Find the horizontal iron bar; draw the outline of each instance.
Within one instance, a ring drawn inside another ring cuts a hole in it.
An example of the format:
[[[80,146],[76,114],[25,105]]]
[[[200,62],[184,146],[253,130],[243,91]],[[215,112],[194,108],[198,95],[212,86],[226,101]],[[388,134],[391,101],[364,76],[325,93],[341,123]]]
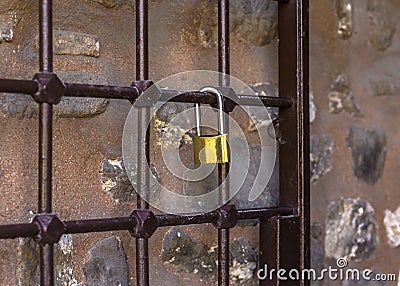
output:
[[[141,92],[136,86],[129,87],[119,86],[99,85],[68,83],[64,83],[66,88],[65,89],[64,96],[73,97],[80,97],[116,99],[121,99],[136,100],[139,96]],[[216,104],[216,98],[214,94],[206,92],[194,91],[184,92],[173,90],[161,89],[161,101],[169,99],[173,102],[199,103],[204,104]],[[262,104],[269,107],[278,107],[287,108],[293,105],[292,99],[285,97],[259,96],[249,95],[238,95],[240,105],[255,106]],[[0,79],[0,92],[19,93],[28,94],[32,95],[38,91],[38,82],[31,80]]]
[[[65,221],[66,229],[66,233],[79,233],[100,232],[111,231],[124,230],[128,230],[133,228],[136,224],[136,219],[131,216],[126,217],[121,217],[101,219],[78,220],[72,221]]]
[[[1,225],[0,228],[0,239],[12,239],[20,237],[31,237],[35,236],[39,233],[40,229],[40,226],[35,223],[24,223],[26,224],[21,224]]]
[[[273,207],[275,208],[254,209],[248,209],[238,210],[239,220],[256,219],[264,219],[280,215],[281,216],[285,216],[292,215],[293,211],[292,207]]]
[[[23,93],[32,95],[33,94],[37,92],[39,87],[37,82],[32,80],[9,79],[8,79],[0,79],[0,92],[19,93]]]
[[[139,89],[136,87],[112,86],[102,85],[78,84],[72,83],[65,83],[66,89],[64,95],[70,97],[90,97],[99,98],[118,99],[122,99],[135,100],[139,97],[140,93]]]
[[[208,92],[192,91],[186,92],[171,90],[162,90],[162,95],[160,99],[162,101],[166,101],[177,102],[195,103],[208,104],[217,104],[217,100],[216,95]],[[287,108],[292,107],[293,103],[292,99],[285,97],[262,96],[248,95],[238,95],[239,102],[237,104],[245,106],[260,106],[261,102],[264,106],[273,107],[278,107]]]
[[[99,219],[65,221],[64,223],[66,227],[64,233],[71,233],[69,234],[126,230],[130,230],[134,228],[136,224],[136,219],[132,216],[122,217]],[[217,210],[205,214],[181,215],[166,214],[156,215],[158,227],[185,225],[195,224],[210,223],[216,222],[219,217]],[[0,225],[0,239],[11,239],[19,237],[32,237],[37,235],[40,231],[40,227],[37,223],[33,223],[5,225]],[[291,207],[274,207],[276,208],[253,209],[237,210],[239,220],[267,218],[280,215],[284,216],[293,214],[293,211]]]
[[[213,211],[211,212],[202,214],[188,215],[177,215],[169,214],[157,215],[158,225],[160,227],[171,226],[184,225],[195,224],[210,223],[218,221],[219,215],[217,211]]]

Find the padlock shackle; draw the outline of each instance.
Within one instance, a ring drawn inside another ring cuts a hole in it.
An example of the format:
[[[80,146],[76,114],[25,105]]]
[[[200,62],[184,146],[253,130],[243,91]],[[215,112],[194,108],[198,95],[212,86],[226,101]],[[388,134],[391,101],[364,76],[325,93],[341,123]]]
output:
[[[217,89],[213,87],[205,87],[200,90],[200,92],[207,92],[215,94],[217,98],[219,111],[218,113],[219,119],[219,134],[224,134],[223,110],[223,94]],[[199,103],[196,103],[195,107],[196,115],[196,122],[197,136],[201,136],[200,128],[201,122]]]

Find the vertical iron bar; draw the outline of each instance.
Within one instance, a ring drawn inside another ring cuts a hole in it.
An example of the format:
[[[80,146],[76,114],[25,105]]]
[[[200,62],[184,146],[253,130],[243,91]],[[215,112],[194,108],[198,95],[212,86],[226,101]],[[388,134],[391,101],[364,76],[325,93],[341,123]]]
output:
[[[260,257],[259,261],[260,275],[260,286],[281,285],[301,285],[301,280],[295,280],[296,277],[285,280],[279,280],[276,272],[270,270],[275,269],[285,269],[287,272],[291,269],[299,269],[299,267],[301,256],[300,243],[293,243],[293,238],[298,238],[300,235],[300,216],[287,216],[285,217],[274,217],[260,220],[260,246],[259,244]],[[267,237],[269,242],[264,241]]]
[[[52,124],[53,108],[52,104],[44,103],[39,103],[39,142],[38,163],[39,167],[38,172],[38,213],[44,212],[49,213],[52,211]],[[39,0],[39,66],[40,72],[53,72],[52,28],[52,0]],[[41,285],[46,286],[54,286],[54,266],[53,262],[54,250],[53,244],[40,245],[40,263]]]
[[[229,0],[218,0],[218,71],[223,74],[218,81],[221,86],[228,86],[229,82],[230,66],[230,51],[229,28]],[[218,231],[218,285],[229,286],[229,241],[230,233],[228,228],[220,228]],[[228,163],[218,165],[218,178],[220,189],[220,199],[225,202],[226,202],[229,196],[229,181],[226,179],[229,171],[229,163]],[[224,125],[226,129],[225,132],[229,135],[229,129],[228,120],[225,120]]]
[[[138,113],[138,156],[137,160],[138,168],[137,187],[141,194],[147,198],[149,194],[150,182],[150,174],[148,166],[149,155],[150,149],[149,151],[150,132],[147,132],[147,124],[150,120],[150,109],[146,107],[147,108],[139,108]],[[136,80],[143,80],[148,79],[148,0],[136,0]],[[138,286],[145,286],[149,285],[149,268],[148,245],[148,239],[142,238],[136,238],[136,261],[137,283]],[[149,203],[138,195],[137,206],[139,208],[149,208]]]
[[[278,1],[278,13],[279,25],[278,29],[279,41],[279,93],[292,98],[294,103],[292,107],[285,109],[280,109],[279,116],[280,129],[282,140],[279,149],[279,171],[280,189],[279,200],[281,205],[293,207],[295,216],[284,218],[278,218],[276,222],[271,223],[279,226],[279,231],[277,237],[277,243],[281,248],[285,245],[290,246],[292,254],[285,251],[290,248],[278,249],[276,254],[272,251],[260,253],[260,261],[276,261],[276,266],[282,269],[291,268],[304,269],[309,267],[309,225],[310,221],[309,212],[309,111],[308,102],[309,98],[308,81],[308,0],[290,0],[288,1]],[[270,233],[262,226],[260,236],[260,244],[269,242]],[[292,285],[303,285],[301,281],[292,281]],[[271,285],[265,281],[259,285]],[[285,281],[277,281],[280,286]],[[304,285],[309,285],[309,281],[304,281]]]

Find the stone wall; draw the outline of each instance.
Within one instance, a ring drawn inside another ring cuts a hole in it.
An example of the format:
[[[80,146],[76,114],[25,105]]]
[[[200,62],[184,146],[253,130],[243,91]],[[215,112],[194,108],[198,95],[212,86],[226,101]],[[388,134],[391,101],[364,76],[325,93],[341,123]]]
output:
[[[376,273],[399,273],[400,205],[397,194],[400,138],[397,132],[400,86],[398,51],[400,47],[398,22],[400,3],[395,0],[317,0],[310,3],[311,156],[312,208],[312,264],[316,269],[335,264],[338,257],[347,257],[351,267],[373,268]],[[135,207],[134,190],[127,177],[121,157],[121,140],[124,121],[130,109],[129,101],[67,98],[55,107],[54,132],[54,210],[64,219],[72,219],[125,216]],[[134,0],[90,0],[68,1],[54,0],[54,69],[64,81],[97,84],[130,85],[135,75],[135,31]],[[150,5],[150,78],[156,81],[178,72],[199,69],[217,70],[215,1],[181,1],[151,0]],[[1,135],[0,152],[0,224],[29,221],[36,210],[37,162],[37,106],[28,96],[3,94],[0,97]],[[259,94],[277,95],[277,26],[275,1],[231,0],[231,51],[232,75],[250,85]],[[135,242],[126,232],[105,233],[64,236],[56,248],[56,267],[57,285],[135,285]],[[151,285],[208,285],[215,280],[217,236],[213,226],[203,225],[159,229],[150,240]],[[0,77],[30,79],[38,69],[37,1],[3,0],[0,4]],[[0,285],[38,285],[38,250],[31,239],[1,240]],[[258,243],[256,222],[251,222],[232,229],[231,260],[231,276],[234,284],[255,285]],[[180,131],[167,125],[168,119],[182,107],[171,105],[158,115],[155,134],[167,132],[172,148],[182,148],[173,144]],[[250,138],[252,158],[257,158],[260,146],[252,134],[266,122],[262,115],[254,114],[251,123],[237,111],[236,113]],[[265,195],[258,205],[273,205],[277,202],[275,173]],[[154,168],[153,179],[168,185],[175,184],[161,168]],[[348,283],[323,281],[321,285],[348,285]],[[190,141],[183,145],[181,153],[190,152]],[[152,159],[157,166],[157,139]],[[239,205],[248,206],[240,195],[236,200]]]

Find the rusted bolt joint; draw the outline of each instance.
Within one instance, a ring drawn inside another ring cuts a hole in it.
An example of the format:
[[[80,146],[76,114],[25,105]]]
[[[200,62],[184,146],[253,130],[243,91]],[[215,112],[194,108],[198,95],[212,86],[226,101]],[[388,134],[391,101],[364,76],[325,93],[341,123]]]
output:
[[[135,237],[140,238],[150,238],[158,227],[158,221],[156,217],[152,211],[145,209],[135,209],[131,214],[131,216],[135,218],[136,222],[136,223],[133,229],[129,230],[130,234]]]
[[[38,83],[38,91],[32,95],[34,100],[38,103],[58,104],[64,94],[65,88],[66,88],[64,84],[56,74],[52,73],[38,73],[34,76],[33,80]]]
[[[131,87],[136,87],[141,95],[143,93],[146,91],[146,96],[139,96],[139,98],[130,100],[133,105],[134,103],[136,107],[153,107],[157,102],[161,96],[161,92],[160,91],[154,83],[153,81],[149,80],[138,80],[140,81],[136,81],[132,82]]]
[[[238,220],[239,216],[235,206],[230,204],[228,204],[223,206],[216,210],[219,216],[216,222],[212,224],[217,228],[231,228],[235,226]]]
[[[38,214],[33,218],[32,223],[36,224],[39,229],[39,233],[34,237],[35,241],[43,245],[46,244],[50,244],[57,243],[60,239],[62,235],[66,232],[66,226],[64,222],[55,214],[51,214],[45,213],[47,214]]]

